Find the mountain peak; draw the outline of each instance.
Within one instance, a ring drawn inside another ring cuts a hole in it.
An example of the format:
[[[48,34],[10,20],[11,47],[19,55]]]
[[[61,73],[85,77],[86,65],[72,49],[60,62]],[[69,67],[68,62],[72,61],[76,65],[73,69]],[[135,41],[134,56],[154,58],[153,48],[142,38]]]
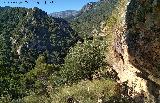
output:
[[[88,3],[84,6],[83,7],[81,11],[84,12],[85,12],[93,8],[97,3],[98,2],[90,2]]]

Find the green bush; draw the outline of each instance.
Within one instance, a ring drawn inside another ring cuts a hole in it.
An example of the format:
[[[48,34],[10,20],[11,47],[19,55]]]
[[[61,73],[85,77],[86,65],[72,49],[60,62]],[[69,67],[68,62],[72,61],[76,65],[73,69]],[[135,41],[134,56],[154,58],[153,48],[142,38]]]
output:
[[[108,101],[110,97],[114,96],[115,94],[116,96],[116,85],[117,83],[111,80],[104,80],[100,79],[102,80],[95,80],[91,81],[87,80],[88,81],[82,81],[77,84],[73,84],[72,86],[66,86],[60,87],[56,90],[58,91],[53,92],[51,96],[52,103],[68,103],[69,99],[75,102],[76,100],[79,103],[97,103],[98,99],[102,99],[104,101]]]
[[[75,82],[75,81],[87,78],[88,79],[92,79],[91,76],[94,72],[96,70],[104,65],[105,65],[105,60],[104,62],[105,57],[104,53],[106,49],[106,45],[105,41],[99,40],[100,39],[95,39],[92,41],[84,41],[84,43],[78,43],[77,45],[70,49],[70,50],[68,54],[65,59],[65,63],[62,67],[60,71],[60,73],[65,82],[71,83]]]
[[[40,96],[36,95],[32,94],[34,95],[27,96],[19,100],[13,101],[10,103],[51,103],[50,97],[49,99],[46,95]]]
[[[46,93],[46,87],[48,86],[49,82],[49,76],[53,74],[56,70],[58,67],[58,66],[50,64],[47,64],[46,62],[46,58],[43,56],[39,56],[39,57],[36,62],[35,68],[30,71],[27,73],[26,73],[25,77],[26,75],[26,80],[25,80],[27,88],[30,89],[32,89],[32,91],[38,94],[41,93]]]

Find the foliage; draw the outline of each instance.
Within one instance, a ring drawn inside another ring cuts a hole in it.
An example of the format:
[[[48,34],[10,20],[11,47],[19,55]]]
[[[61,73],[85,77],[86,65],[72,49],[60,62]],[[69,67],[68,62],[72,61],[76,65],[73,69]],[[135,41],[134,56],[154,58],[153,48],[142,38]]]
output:
[[[36,62],[36,64],[34,68],[35,69],[33,69],[27,73],[26,74],[25,76],[26,80],[25,79],[26,83],[26,88],[27,88],[33,92],[37,94],[42,94],[43,92],[43,94],[47,93],[47,86],[50,84],[49,79],[50,75],[51,75],[56,71],[58,70],[59,66],[58,66],[51,64],[47,64],[46,62],[46,58],[43,56],[39,56],[39,57]]]
[[[60,73],[64,80],[64,81],[69,82],[74,82],[78,80],[85,79],[85,78],[92,79],[91,75],[95,72],[94,71],[104,65],[105,65],[105,60],[104,62],[105,57],[104,53],[106,49],[106,45],[105,41],[102,41],[96,38],[92,41],[84,41],[84,43],[78,43],[77,45],[70,49],[69,53],[68,54],[65,59],[65,63],[62,68],[61,67]]]
[[[96,80],[90,81],[86,80],[88,81],[82,81],[77,84],[73,84],[72,86],[65,86],[58,88],[59,89],[55,91],[55,92],[51,94],[52,103],[68,103],[67,101],[71,100],[72,102],[75,101],[73,102],[88,103],[97,103],[98,101],[98,99],[103,99],[103,102],[108,101],[110,97],[114,96],[116,93],[116,85],[117,83],[110,80]]]
[[[52,18],[48,16],[45,12],[37,8],[29,9],[16,7],[16,8],[5,7],[0,9],[1,16],[0,14],[0,76],[0,96],[4,96],[9,95],[13,99],[20,98],[26,95],[30,92],[31,87],[33,87],[31,91],[41,91],[36,89],[45,88],[41,86],[44,84],[39,78],[44,77],[48,77],[53,69],[56,68],[53,64],[62,64],[64,60],[63,60],[67,53],[69,48],[76,43],[77,39],[77,35],[68,24],[65,20],[61,19]],[[39,59],[36,58],[43,54],[46,58],[45,62],[43,62]],[[34,85],[32,86],[30,87],[30,85]]]
[[[3,32],[0,36],[0,66],[3,67],[10,67],[11,66],[12,58],[12,53],[11,50],[12,52],[11,45],[10,36],[11,35],[7,34],[7,32]]]
[[[29,95],[31,96],[27,96],[20,100],[20,103],[51,103],[50,97],[49,99],[46,95],[41,96],[35,95]]]
[[[88,103],[98,103],[96,102],[100,99],[102,99],[104,103],[105,102],[109,100],[110,100],[110,98],[116,95],[117,95],[117,83],[113,81],[108,79],[109,80],[102,79],[100,80],[95,80],[91,81],[87,80],[88,81],[82,81],[77,84],[74,84],[70,86],[64,86],[58,87],[51,92],[48,96],[46,95],[38,95],[34,94],[30,95],[18,100],[12,100],[12,102],[11,103],[45,103],[68,103],[69,99],[75,102]]]
[[[91,9],[89,11],[83,12],[76,17],[72,20],[70,22],[71,25],[74,30],[76,30],[76,33],[77,31],[79,35],[83,38],[88,38],[92,36],[92,31],[96,29],[98,32],[99,33],[101,32],[100,27],[102,26],[100,26],[103,21],[104,23],[107,18],[108,20],[108,18],[112,13],[112,11],[116,6],[118,0],[114,0],[110,1],[107,1],[97,2],[97,4]]]
[[[117,6],[117,0],[110,1],[98,2],[91,10],[84,12],[72,21],[70,21],[73,28],[78,32],[81,37],[69,26],[68,22],[62,19],[49,17],[45,12],[37,8],[30,9],[22,8],[12,8],[8,7],[4,8],[0,8],[0,75],[0,103],[52,103],[66,103],[66,101],[78,101],[84,103],[97,103],[98,99],[103,101],[107,103],[112,102],[120,102],[123,98],[117,94],[116,87],[117,83],[111,80],[107,80],[103,78],[99,78],[99,80],[94,80],[92,77],[94,73],[98,70],[102,71],[102,69],[106,64],[106,50],[110,41],[102,40],[105,38],[96,36],[92,37],[92,40],[88,40],[88,37],[92,36],[93,28],[100,32],[100,24],[107,19],[108,25],[113,26],[113,24],[118,22],[116,15],[113,15],[112,12],[113,8]],[[84,42],[80,37],[87,38]],[[80,38],[82,41],[77,43]],[[110,18],[108,17],[112,14]]]

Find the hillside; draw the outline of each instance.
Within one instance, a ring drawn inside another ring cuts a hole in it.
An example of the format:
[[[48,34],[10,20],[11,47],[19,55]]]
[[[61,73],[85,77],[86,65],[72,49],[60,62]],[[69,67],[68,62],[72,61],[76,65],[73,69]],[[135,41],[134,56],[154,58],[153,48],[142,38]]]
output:
[[[0,86],[0,103],[13,103],[17,102],[24,103],[41,103],[45,102],[49,103],[53,102],[62,103],[66,101],[73,101],[72,97],[61,90],[69,89],[71,91],[73,90],[72,95],[81,101],[86,102],[90,101],[92,103],[97,101],[97,98],[102,97],[104,92],[106,96],[104,97],[106,101],[112,100],[112,97],[118,95],[118,92],[116,92],[117,84],[116,82],[111,80],[104,77],[91,82],[92,78],[100,78],[95,74],[102,68],[107,64],[104,61],[105,57],[104,52],[106,48],[106,42],[101,38],[94,38],[94,40],[84,40],[80,38],[64,19],[57,18],[53,18],[49,16],[43,11],[37,8],[28,9],[24,8],[7,8],[2,8],[0,11],[1,14],[0,19],[0,59]],[[87,93],[87,98],[81,98],[81,96],[86,97],[82,94],[78,94],[75,90],[78,90],[84,93]],[[88,99],[87,100],[88,96],[95,99],[92,100]],[[85,88],[92,88],[93,90],[89,91]],[[80,86],[84,84],[86,84],[83,89]],[[110,87],[111,91],[104,89]],[[90,94],[96,90],[99,90],[91,95]],[[66,85],[71,86],[70,88],[66,87]],[[99,89],[97,89],[97,85],[99,85]],[[53,92],[57,93],[56,96]],[[106,85],[104,84],[109,83]]]
[[[106,25],[105,22],[106,19],[107,21],[107,18],[111,15],[112,11],[116,6],[117,0],[112,0],[114,1],[102,1],[90,3],[83,7],[79,15],[77,16],[72,20],[70,20],[71,27],[83,38],[89,38],[93,36],[94,35],[92,34],[97,35],[101,33],[102,36],[103,34],[103,32],[101,32],[101,28]]]
[[[14,55],[18,55],[21,57],[20,58],[24,56],[22,55],[26,55],[29,53],[25,53],[25,51],[27,52],[29,51],[33,53],[29,54],[32,55],[37,54],[37,56],[42,53],[45,52],[49,52],[47,53],[54,55],[51,53],[61,51],[62,53],[62,55],[64,55],[66,50],[76,41],[76,35],[72,29],[65,20],[48,17],[46,13],[37,8],[30,9],[28,10],[24,8],[9,8],[11,9],[7,9],[1,10],[1,27],[3,27],[0,32],[3,33],[8,32],[6,33],[10,36],[12,44],[12,47]],[[17,13],[17,15],[13,15],[16,13]],[[32,51],[31,50],[35,51],[34,52],[34,54]],[[9,28],[10,29],[5,29],[5,28]],[[63,48],[58,48],[58,47],[62,47]],[[24,52],[23,51],[24,50],[25,50]]]
[[[21,76],[25,74],[34,68],[36,63],[37,58],[41,55],[45,56],[46,60],[45,59],[46,63],[51,64],[61,64],[64,62],[64,58],[66,55],[70,47],[74,45],[78,40],[77,35],[72,28],[68,25],[67,21],[66,21],[62,19],[52,18],[48,16],[45,12],[37,8],[30,9],[20,8],[2,8],[0,11],[1,15],[0,16],[0,55],[0,65],[1,69],[0,76],[1,74],[0,90],[1,95],[7,91],[10,95],[10,92],[16,99],[17,97],[17,92],[16,88],[19,88],[21,78],[18,76]],[[18,80],[18,82],[16,78],[20,78]]]

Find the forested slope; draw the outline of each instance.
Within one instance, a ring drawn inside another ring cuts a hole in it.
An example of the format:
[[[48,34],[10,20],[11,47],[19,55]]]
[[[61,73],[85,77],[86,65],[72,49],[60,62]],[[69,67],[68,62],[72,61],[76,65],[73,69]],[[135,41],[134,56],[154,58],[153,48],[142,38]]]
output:
[[[99,35],[101,32],[102,34],[101,29],[107,24],[105,24],[107,19],[108,19],[111,14],[113,9],[116,7],[118,0],[108,1],[109,0],[105,1],[106,0],[102,1],[101,1],[88,5],[88,7],[86,6],[83,7],[79,14],[79,15],[74,18],[75,19],[70,20],[71,27],[83,38],[89,38],[93,36],[93,34],[95,35]],[[92,5],[92,6],[89,5],[93,4]]]
[[[30,9],[20,8],[14,8],[6,7],[0,9],[0,14],[1,12],[0,19],[0,59],[1,75],[1,79],[0,86],[1,84],[0,92],[1,90],[1,95],[7,93],[12,94],[13,98],[17,98],[19,92],[22,92],[21,87],[21,80],[26,73],[30,72],[30,70],[34,69],[36,62],[37,58],[41,55],[42,55],[46,58],[45,62],[49,64],[61,64],[64,62],[64,58],[66,55],[70,47],[74,45],[78,40],[77,35],[74,31],[68,24],[65,20],[61,19],[52,18],[48,16],[45,12],[37,8]]]

